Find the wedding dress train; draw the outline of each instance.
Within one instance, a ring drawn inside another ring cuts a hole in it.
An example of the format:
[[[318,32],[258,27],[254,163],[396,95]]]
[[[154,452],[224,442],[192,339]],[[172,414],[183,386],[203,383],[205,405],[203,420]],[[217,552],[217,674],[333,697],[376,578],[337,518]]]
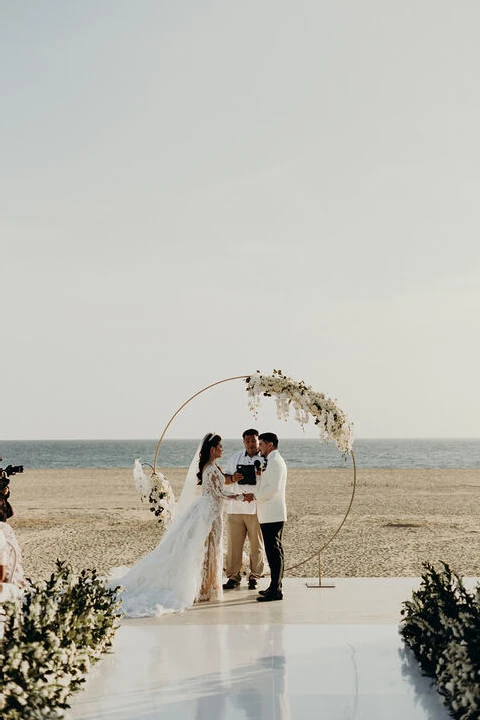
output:
[[[126,574],[110,581],[110,585],[121,585],[124,589],[121,595],[123,611],[127,617],[139,617],[158,616],[170,612],[183,611],[197,600],[218,600],[222,598],[223,532],[223,501],[230,496],[223,492],[223,476],[217,465],[209,464],[204,469],[202,476],[201,495],[195,499],[183,513],[175,517],[157,547],[133,566]]]

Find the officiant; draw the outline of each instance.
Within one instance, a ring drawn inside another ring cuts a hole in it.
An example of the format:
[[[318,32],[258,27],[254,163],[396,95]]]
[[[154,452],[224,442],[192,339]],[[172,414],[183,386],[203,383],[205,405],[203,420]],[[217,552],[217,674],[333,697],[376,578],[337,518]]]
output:
[[[226,590],[234,589],[240,585],[243,550],[247,535],[250,547],[248,588],[254,590],[257,586],[257,580],[264,574],[263,539],[257,516],[256,502],[247,503],[242,500],[228,500],[227,505],[227,530],[228,540],[226,573],[229,580],[222,586]],[[235,487],[229,487],[229,491],[235,494],[247,492],[254,492],[257,486],[257,475],[263,465],[263,460],[259,453],[258,431],[252,428],[244,431],[242,435],[244,448],[233,455],[228,461],[224,469],[226,485]]]

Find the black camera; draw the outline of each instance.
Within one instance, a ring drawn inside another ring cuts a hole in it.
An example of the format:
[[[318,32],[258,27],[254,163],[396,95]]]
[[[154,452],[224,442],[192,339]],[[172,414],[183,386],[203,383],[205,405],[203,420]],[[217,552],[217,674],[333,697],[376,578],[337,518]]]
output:
[[[0,493],[4,493],[9,484],[10,476],[14,475],[18,473],[23,473],[24,469],[22,465],[17,466],[9,465],[4,468],[0,468]]]
[[[6,511],[6,519],[10,518],[13,514],[13,510],[8,500],[10,493],[9,484],[10,480],[10,476],[14,475],[18,473],[23,473],[24,468],[21,465],[17,466],[9,465],[4,468],[0,468],[0,494],[4,499]]]
[[[10,477],[12,475],[19,473],[23,473],[24,469],[25,468],[21,465],[17,466],[9,465],[5,468],[0,468],[0,473],[3,478],[4,474],[6,477]]]

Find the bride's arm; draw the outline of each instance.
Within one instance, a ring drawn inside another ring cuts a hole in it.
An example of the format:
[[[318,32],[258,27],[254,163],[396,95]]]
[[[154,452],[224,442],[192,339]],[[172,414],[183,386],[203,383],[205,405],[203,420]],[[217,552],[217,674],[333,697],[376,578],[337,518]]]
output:
[[[228,499],[230,500],[235,499],[243,499],[243,494],[228,494],[223,491],[223,477],[220,469],[217,467],[212,469],[211,477],[212,481],[212,486],[214,490],[214,494],[219,498]]]

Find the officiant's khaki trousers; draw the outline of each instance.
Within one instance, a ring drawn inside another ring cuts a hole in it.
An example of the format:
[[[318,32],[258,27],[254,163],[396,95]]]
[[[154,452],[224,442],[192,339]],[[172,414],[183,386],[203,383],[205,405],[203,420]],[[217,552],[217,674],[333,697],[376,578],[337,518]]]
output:
[[[242,556],[245,540],[248,534],[250,548],[250,568],[249,579],[257,579],[263,576],[264,571],[263,546],[263,539],[257,516],[250,514],[238,514],[230,513],[227,515],[228,535],[227,562],[226,574],[228,578],[240,582],[241,578]]]

